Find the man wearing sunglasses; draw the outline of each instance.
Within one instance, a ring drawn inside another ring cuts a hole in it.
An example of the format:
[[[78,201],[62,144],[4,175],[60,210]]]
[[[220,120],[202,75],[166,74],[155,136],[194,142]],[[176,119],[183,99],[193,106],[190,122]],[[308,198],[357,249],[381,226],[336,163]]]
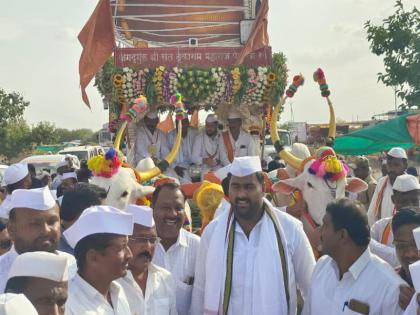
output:
[[[134,223],[133,235],[128,238],[128,244],[132,253],[133,257],[129,262],[129,270],[126,275],[117,281],[123,288],[130,304],[131,313],[134,315],[144,314],[145,315],[173,315],[177,314],[176,309],[175,294],[176,284],[171,274],[166,270],[152,263],[152,258],[154,254],[156,244],[159,242],[153,217],[153,212],[151,208],[144,206],[129,205],[125,211],[133,215]]]

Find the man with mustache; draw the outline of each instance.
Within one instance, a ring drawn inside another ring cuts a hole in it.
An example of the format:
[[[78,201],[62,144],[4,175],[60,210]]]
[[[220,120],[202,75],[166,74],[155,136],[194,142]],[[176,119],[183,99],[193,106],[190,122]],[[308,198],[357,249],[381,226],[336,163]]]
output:
[[[395,207],[391,197],[393,193],[392,191],[392,187],[397,177],[405,173],[408,165],[407,160],[407,155],[404,149],[397,147],[390,150],[387,154],[387,166],[388,174],[385,176],[379,179],[367,213],[369,226],[372,226],[377,221],[383,218],[389,217],[395,214]]]
[[[69,283],[69,294],[66,306],[66,315],[86,315],[90,314],[113,315],[131,315],[126,295],[120,285],[115,280],[127,275],[128,262],[132,257],[127,236],[133,233],[133,216],[118,209],[108,206],[92,206],[84,211],[74,224],[63,233],[70,246],[74,247],[74,253],[77,262],[78,272]]]
[[[258,315],[280,315],[295,314],[297,310],[297,287],[305,299],[310,283],[310,279],[315,262],[310,244],[299,221],[283,211],[275,208],[264,197],[264,181],[260,158],[256,156],[235,158],[230,168],[231,175],[229,193],[231,208],[223,212],[207,226],[202,236],[196,267],[191,314]]]
[[[12,248],[5,254],[0,257],[0,292],[3,293],[11,266],[18,255],[28,252],[39,251],[51,252],[66,257],[68,261],[69,271],[69,276],[74,275],[76,267],[74,256],[63,252],[57,251],[57,248],[60,237],[60,223],[59,208],[48,187],[35,189],[18,189],[12,192],[9,208],[10,208],[8,227],[10,238],[13,242]]]
[[[167,182],[157,187],[154,192],[152,198],[152,204],[154,219],[156,223],[157,234],[161,240],[156,246],[153,262],[157,265],[171,272],[177,284],[176,293],[176,304],[178,315],[185,315],[189,314],[191,302],[192,287],[200,238],[182,228],[186,216],[185,211],[185,199],[183,194],[179,185],[173,182]]]
[[[159,242],[153,217],[153,211],[150,207],[143,206],[129,205],[125,211],[133,215],[134,223],[133,235],[129,237],[129,246],[133,256],[129,263],[127,275],[117,281],[123,287],[128,299],[132,315],[173,315],[177,314],[176,309],[175,294],[176,284],[170,273],[166,270],[152,263],[152,258],[154,254],[156,244]]]

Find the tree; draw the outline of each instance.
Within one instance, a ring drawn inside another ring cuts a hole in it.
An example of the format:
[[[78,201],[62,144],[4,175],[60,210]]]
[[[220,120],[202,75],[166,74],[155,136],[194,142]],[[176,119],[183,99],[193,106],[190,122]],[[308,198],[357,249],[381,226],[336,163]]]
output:
[[[17,121],[20,117],[21,118],[26,107],[29,106],[29,102],[25,101],[22,96],[18,93],[14,92],[10,93],[6,93],[3,89],[0,88],[0,128],[4,127],[8,123],[13,120]]]
[[[378,26],[374,25],[368,20],[365,25],[367,32],[367,38],[370,43],[370,48],[373,53],[384,58],[385,73],[378,73],[378,81],[382,81],[385,85],[395,87],[399,98],[403,100],[402,108],[420,107],[420,14],[416,6],[409,12],[404,9],[402,1],[398,0],[395,5],[396,11],[394,14],[383,20],[382,25]]]
[[[9,159],[17,156],[21,153],[32,148],[31,133],[30,128],[23,118],[14,119],[5,126],[0,129],[0,150],[1,154],[5,156]]]
[[[58,138],[56,134],[56,129],[55,125],[49,122],[39,122],[37,125],[32,128],[31,133],[31,140],[34,144],[38,145],[47,144],[52,144],[56,143]]]

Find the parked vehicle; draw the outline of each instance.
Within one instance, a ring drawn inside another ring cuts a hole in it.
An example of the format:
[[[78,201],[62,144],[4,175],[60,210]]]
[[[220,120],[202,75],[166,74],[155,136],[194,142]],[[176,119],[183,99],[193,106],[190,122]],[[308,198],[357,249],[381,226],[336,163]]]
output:
[[[88,160],[95,156],[99,155],[103,155],[105,152],[102,146],[77,146],[73,147],[69,147],[59,151],[58,154],[63,155],[69,154],[77,156],[80,161],[83,160]]]
[[[39,174],[44,170],[48,170],[51,174],[56,173],[57,167],[56,167],[59,162],[63,160],[63,154],[56,154],[54,155],[38,155],[30,156],[22,160],[21,163],[29,164],[33,164],[36,170],[37,174]],[[68,153],[72,158],[74,164],[76,168],[80,168],[80,162],[77,156]]]

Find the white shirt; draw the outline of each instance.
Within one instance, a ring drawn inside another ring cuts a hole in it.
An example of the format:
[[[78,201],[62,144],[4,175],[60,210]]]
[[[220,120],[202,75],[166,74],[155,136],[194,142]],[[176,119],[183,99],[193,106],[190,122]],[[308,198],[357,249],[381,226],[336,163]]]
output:
[[[211,157],[215,160],[220,160],[220,152],[219,147],[220,143],[219,140],[220,134],[218,133],[213,137],[209,137],[206,132],[206,130],[202,130],[197,136],[194,142],[192,156],[192,162],[198,165],[202,165],[202,170],[205,171],[209,170],[209,167],[203,163],[203,159]],[[219,163],[210,169],[214,171],[221,167],[220,161]]]
[[[0,293],[4,293],[5,289],[8,279],[8,275],[12,265],[14,261],[19,255],[15,249],[13,245],[10,250],[6,253],[0,256]],[[61,256],[66,257],[68,261],[68,268],[69,280],[76,274],[77,268],[76,262],[75,258],[71,255],[67,253],[59,251],[56,251],[57,254]]]
[[[367,248],[362,255],[358,258],[344,275],[340,281],[339,276],[339,270],[336,262],[330,257],[325,255],[319,259],[312,276],[312,281],[308,299],[306,299],[302,315],[312,315],[359,314],[350,310],[346,305],[352,299],[369,305],[370,309],[369,315],[395,315],[402,314],[403,310],[398,306],[399,294],[399,286],[405,283],[388,264],[376,256],[371,254]]]
[[[112,303],[112,306],[103,295],[77,274],[73,278],[70,282],[69,280],[68,297],[65,307],[65,315],[131,315],[131,314],[127,298],[120,285],[115,281],[112,282],[109,290]]]
[[[134,165],[137,165],[139,161],[147,157],[151,157],[152,156],[149,150],[149,146],[154,145],[156,149],[156,158],[161,160],[166,157],[170,150],[167,140],[167,136],[164,132],[157,128],[154,131],[153,136],[147,127],[143,125],[138,127],[136,137],[135,148]]]
[[[237,140],[235,142],[229,130],[228,132],[234,153],[234,157],[253,156],[258,155],[258,150],[254,138],[248,133],[241,129]],[[228,158],[227,151],[224,142],[223,133],[219,139],[220,156],[221,162],[223,166],[229,165],[231,163]]]
[[[419,308],[419,304],[417,302],[417,296],[418,292],[416,292],[413,296],[403,315],[417,315],[417,309]]]
[[[379,219],[390,217],[392,216],[394,211],[395,207],[392,201],[391,197],[393,193],[392,189],[392,185],[388,179],[388,176],[383,176],[385,177],[380,178],[377,183],[376,188],[372,197],[370,205],[367,213],[369,225],[371,226]],[[386,180],[386,187],[382,195],[381,214],[379,218],[375,218],[375,211],[376,211],[375,207],[378,197],[378,195],[384,184]]]
[[[297,304],[296,287],[302,292],[303,297],[306,297],[310,285],[310,281],[315,262],[311,246],[303,230],[301,222],[286,213],[276,209],[275,213],[282,228],[285,236],[287,245],[286,250],[290,283],[290,310],[289,314],[296,314]],[[255,259],[255,247],[258,242],[261,231],[261,219],[250,233],[249,238],[245,234],[239,224],[235,224],[235,236],[233,260],[232,288],[228,312],[228,315],[260,315],[258,314],[252,314],[252,286],[254,274],[253,270]],[[206,228],[201,240],[199,254],[197,259],[196,276],[194,284],[193,298],[191,308],[191,314],[203,314],[205,279],[206,281],[206,263],[207,253],[213,233],[218,222],[213,221]],[[274,251],[272,255],[279,255],[278,251]],[[272,314],[275,315],[285,315],[283,314]]]
[[[126,276],[117,280],[123,289],[127,297],[132,315],[177,315],[176,309],[175,294],[176,284],[170,273],[166,270],[151,263],[149,266],[145,294],[143,294],[142,290],[133,277],[131,271],[128,271]]]
[[[382,244],[382,238],[386,227],[389,223],[391,225],[392,217],[387,217],[389,218],[384,218],[379,220],[375,222],[371,228],[371,241],[369,245],[371,252],[387,262],[394,268],[401,266],[397,256],[395,248],[393,244],[394,237],[393,235],[392,228],[390,225],[390,231],[388,239],[387,244]]]
[[[177,310],[180,315],[188,314],[190,308],[192,291],[192,284],[188,284],[194,277],[194,273],[196,265],[196,258],[198,253],[200,241],[199,237],[181,228],[177,242],[166,251],[160,243],[156,246],[153,261],[153,263],[167,270],[172,274],[173,278],[177,280],[176,297],[176,302]]]

